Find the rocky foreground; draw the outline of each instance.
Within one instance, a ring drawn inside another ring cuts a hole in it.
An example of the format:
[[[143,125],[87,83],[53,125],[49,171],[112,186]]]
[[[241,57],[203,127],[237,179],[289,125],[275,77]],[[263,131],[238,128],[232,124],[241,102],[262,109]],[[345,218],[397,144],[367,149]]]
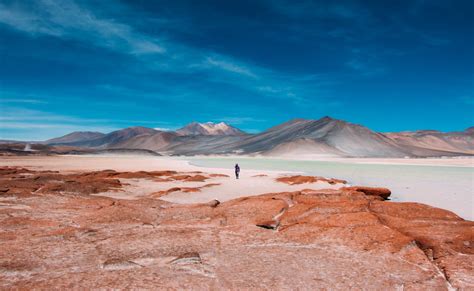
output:
[[[347,187],[336,190],[308,190],[284,193],[274,193],[236,199],[227,202],[211,201],[205,204],[179,205],[159,200],[159,193],[135,200],[119,200],[95,195],[107,191],[119,191],[124,186],[121,178],[137,178],[168,181],[202,181],[204,186],[212,181],[212,175],[201,173],[178,173],[173,171],[133,172],[106,171],[65,174],[49,171],[36,171],[20,168],[0,168],[0,289],[103,288],[155,288],[159,287],[205,289],[361,289],[470,289],[474,288],[474,222],[463,220],[451,212],[416,203],[396,203],[383,200],[390,195],[389,190],[364,187]],[[296,183],[313,179],[299,176],[279,182]]]

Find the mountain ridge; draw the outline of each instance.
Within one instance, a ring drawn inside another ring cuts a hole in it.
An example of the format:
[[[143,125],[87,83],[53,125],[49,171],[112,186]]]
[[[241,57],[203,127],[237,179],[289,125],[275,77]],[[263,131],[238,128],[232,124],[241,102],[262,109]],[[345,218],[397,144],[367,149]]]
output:
[[[91,140],[105,136],[105,134],[100,132],[86,131],[75,131],[60,137],[50,139],[44,142],[50,144],[55,144],[68,143],[80,141]]]
[[[441,156],[474,155],[474,126],[462,131],[445,133],[440,131],[432,130],[427,130],[380,133],[361,125],[326,116],[319,119],[293,119],[270,128],[258,134],[248,134],[223,122],[219,123],[208,122],[204,123],[193,122],[175,131],[163,131],[145,127],[131,127],[100,135],[96,138],[84,137],[86,139],[60,144],[99,149],[115,148],[152,150],[162,154],[179,155],[239,154],[272,156],[325,157],[418,157]],[[46,141],[71,140],[67,138],[71,134]]]

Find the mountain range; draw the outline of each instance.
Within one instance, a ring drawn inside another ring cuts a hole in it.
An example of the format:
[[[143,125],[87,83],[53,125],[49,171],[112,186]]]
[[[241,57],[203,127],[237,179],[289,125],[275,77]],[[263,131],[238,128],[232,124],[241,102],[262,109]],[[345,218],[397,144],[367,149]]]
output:
[[[219,123],[199,123],[195,122],[175,131],[165,131],[143,127],[132,127],[119,130],[106,134],[94,132],[74,132],[64,136],[48,140],[43,143],[50,145],[65,145],[99,150],[110,149],[133,149],[148,150],[167,155],[199,155],[222,154],[238,154],[289,157],[424,157],[474,155],[474,127],[458,132],[443,132],[432,130],[424,130],[408,132],[388,133],[381,133],[373,131],[366,127],[329,117],[324,117],[318,120],[294,119],[257,134],[248,134],[223,122]]]

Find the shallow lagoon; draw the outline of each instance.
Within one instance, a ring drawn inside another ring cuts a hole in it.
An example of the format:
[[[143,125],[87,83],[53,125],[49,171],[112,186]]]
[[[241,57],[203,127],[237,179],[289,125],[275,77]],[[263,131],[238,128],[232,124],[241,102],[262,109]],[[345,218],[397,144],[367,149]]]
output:
[[[386,187],[392,190],[392,200],[399,202],[418,202],[452,211],[465,219],[474,220],[474,167],[424,165],[366,164],[356,163],[348,159],[344,161],[310,161],[261,158],[233,157],[231,158],[186,158],[191,164],[202,167],[223,168],[232,168],[235,163],[239,163],[241,169],[268,170],[301,172],[306,174],[345,179],[352,185],[358,185]]]

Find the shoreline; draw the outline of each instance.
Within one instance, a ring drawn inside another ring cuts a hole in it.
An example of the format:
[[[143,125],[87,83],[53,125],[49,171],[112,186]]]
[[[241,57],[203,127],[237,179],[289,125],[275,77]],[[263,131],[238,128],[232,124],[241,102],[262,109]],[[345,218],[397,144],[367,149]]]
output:
[[[445,165],[425,164],[396,163],[385,160],[376,164],[372,159],[371,163],[363,163],[358,160],[342,160],[336,161],[332,160],[318,161],[314,160],[310,161],[257,158],[256,158],[246,158],[240,160],[250,162],[246,165],[249,169],[257,164],[263,172],[270,168],[288,167],[290,171],[298,167],[297,173],[320,176],[339,178],[347,180],[349,184],[362,186],[379,187],[387,187],[393,192],[390,199],[394,202],[411,202],[420,203],[451,211],[467,220],[474,220],[474,204],[473,200],[474,190],[474,172],[469,160],[465,165],[452,165],[450,160]],[[222,164],[222,158],[207,158],[202,159],[203,164],[196,163],[190,158],[190,165],[216,169],[215,164]],[[213,165],[207,167],[206,162]],[[234,160],[233,156],[227,158]],[[428,163],[434,162],[431,159]],[[403,160],[398,162],[407,162]],[[201,159],[193,159],[198,161]]]
[[[445,172],[441,169],[462,169],[465,174],[472,167],[445,165],[437,171],[435,165],[424,165],[422,169],[417,169],[417,165],[395,164],[371,164],[375,167],[380,167],[384,165],[399,166],[409,166],[415,177],[408,182],[404,181],[389,184],[387,178],[380,177],[380,173],[374,172],[374,176],[365,174],[367,177],[356,175],[360,178],[354,180],[341,174],[331,173],[330,169],[321,168],[317,174],[299,166],[303,164],[291,164],[291,161],[298,163],[305,163],[301,161],[244,157],[240,156],[230,157],[207,157],[203,159],[212,161],[214,159],[229,161],[228,168],[217,166],[207,166],[194,163],[194,161],[203,158],[163,157],[157,157],[126,155],[65,155],[61,156],[50,156],[6,157],[0,161],[0,166],[22,166],[42,170],[57,170],[67,172],[90,171],[113,169],[119,171],[147,171],[162,170],[195,171],[224,174],[233,177],[233,163],[239,159],[245,164],[242,172],[245,183],[236,184],[229,180],[217,181],[222,185],[201,190],[200,194],[180,193],[174,193],[162,198],[177,203],[199,203],[218,198],[225,201],[233,198],[250,196],[273,192],[301,189],[297,188],[286,188],[274,181],[278,176],[303,174],[343,179],[347,180],[349,185],[380,187],[386,187],[392,190],[392,202],[415,202],[449,210],[466,219],[472,220],[472,197],[468,194],[474,190],[468,185],[463,187],[459,182],[469,182],[456,178],[458,182],[442,181],[437,181],[437,187],[422,179],[433,179],[429,174],[420,175],[430,168],[436,169],[437,175]],[[245,165],[246,161],[260,162],[268,160],[273,161],[288,162],[290,166],[297,169],[282,170],[278,169],[256,169],[250,164]],[[360,168],[356,165],[368,165],[359,162],[359,160],[341,161],[326,160],[318,162],[326,163],[332,167],[341,168],[337,165],[346,165],[358,170],[367,168]],[[263,173],[269,176],[264,183],[251,177]],[[159,190],[167,190],[154,186],[146,189]],[[129,193],[139,190],[140,185],[134,182],[138,186]],[[305,188],[310,188],[314,186],[306,183]],[[382,168],[378,171],[394,171]],[[142,181],[141,187],[148,187]],[[438,194],[442,190],[446,195]],[[318,185],[319,189],[325,185]],[[391,173],[384,176],[390,177]],[[259,187],[253,187],[254,183]],[[171,189],[175,185],[169,185]],[[306,161],[310,163],[314,161]]]
[[[199,156],[177,156],[178,159],[186,160],[201,159],[247,159],[266,160],[308,162],[332,162],[352,164],[362,164],[385,165],[396,165],[419,166],[453,167],[474,168],[474,157],[460,156],[461,157],[437,158],[358,158],[354,157],[342,158],[338,157],[324,158],[322,157],[305,159],[307,158],[287,157],[258,156],[238,155],[227,156],[213,155],[201,155]]]

